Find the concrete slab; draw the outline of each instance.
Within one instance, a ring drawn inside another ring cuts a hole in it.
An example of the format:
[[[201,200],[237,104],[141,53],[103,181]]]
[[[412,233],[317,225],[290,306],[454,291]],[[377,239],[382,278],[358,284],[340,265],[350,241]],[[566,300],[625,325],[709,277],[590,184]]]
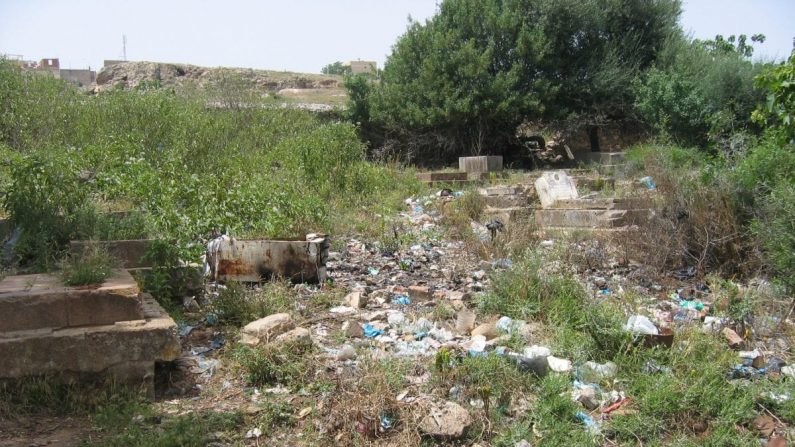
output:
[[[467,181],[469,180],[468,176],[466,172],[426,172],[422,173],[417,173],[416,175],[417,179],[423,182],[456,182]]]
[[[55,329],[51,328],[0,333],[0,379],[10,379],[49,374],[79,377],[86,374],[104,374],[126,381],[141,381],[150,389],[153,385],[154,362],[159,361],[174,361],[180,356],[181,348],[175,323],[150,295],[144,293],[141,299],[143,306],[143,318],[106,325]]]
[[[6,332],[46,328],[59,328],[111,324],[118,321],[137,320],[143,317],[142,303],[139,297],[139,288],[132,276],[126,270],[115,270],[112,277],[101,285],[66,287],[58,276],[47,274],[9,276],[0,281],[0,333]]]
[[[150,259],[146,259],[146,254],[153,241],[148,239],[141,239],[137,240],[123,240],[101,241],[85,241],[81,240],[75,241],[70,241],[70,254],[79,255],[91,244],[98,244],[102,247],[112,256],[120,262],[120,267],[127,269],[134,268],[149,268],[153,265]]]
[[[326,265],[329,243],[327,237],[309,235],[306,240],[226,240],[221,243],[218,252],[217,270],[215,274],[215,279],[249,282],[257,282],[275,277],[281,277],[297,282],[323,283],[326,279]]]

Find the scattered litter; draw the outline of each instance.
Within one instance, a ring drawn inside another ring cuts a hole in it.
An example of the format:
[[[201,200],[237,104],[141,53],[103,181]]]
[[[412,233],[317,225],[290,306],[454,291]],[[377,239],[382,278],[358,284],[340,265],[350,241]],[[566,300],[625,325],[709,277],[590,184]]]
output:
[[[547,360],[550,370],[561,373],[567,372],[571,371],[572,367],[572,362],[567,359],[558,358],[553,356],[548,356]]]
[[[377,329],[370,324],[365,324],[363,328],[363,333],[366,338],[374,338],[384,333],[384,331],[380,329]]]
[[[578,373],[580,380],[589,383],[598,383],[604,380],[608,380],[614,378],[617,372],[617,365],[614,363],[609,361],[603,364],[599,364],[595,362],[589,361],[579,368]]]
[[[540,357],[549,357],[551,354],[551,350],[546,347],[535,345],[525,348],[523,352],[524,356],[530,359]]]
[[[253,428],[255,429],[251,429],[246,432],[245,437],[247,439],[257,439],[262,436],[262,431],[258,428]]]
[[[346,314],[355,312],[355,309],[351,307],[347,306],[337,306],[329,309],[329,312],[337,314]]]
[[[596,435],[600,433],[600,429],[598,424],[591,416],[584,412],[578,411],[575,415],[577,419],[585,425],[588,429],[591,434]]]
[[[408,296],[406,295],[398,295],[393,298],[392,303],[392,304],[405,305],[409,305],[411,302]]]
[[[654,190],[656,189],[656,185],[651,176],[646,176],[639,179],[639,182],[645,186],[648,190]]]
[[[692,279],[696,276],[696,271],[695,267],[688,267],[688,268],[678,270],[678,271],[674,272],[673,276],[677,279],[682,281]]]
[[[181,337],[185,337],[189,335],[195,328],[194,326],[186,325],[182,325],[182,323],[179,327],[179,336]]]
[[[624,327],[625,331],[640,335],[659,335],[659,330],[647,317],[640,315],[631,315]]]

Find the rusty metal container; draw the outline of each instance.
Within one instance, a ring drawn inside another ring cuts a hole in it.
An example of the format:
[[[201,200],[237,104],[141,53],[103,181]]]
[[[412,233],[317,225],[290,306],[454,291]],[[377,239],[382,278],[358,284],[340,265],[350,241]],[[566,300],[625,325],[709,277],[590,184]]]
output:
[[[326,235],[310,234],[303,240],[269,240],[265,239],[249,240],[238,240],[232,239],[221,242],[218,252],[218,258],[215,279],[225,281],[257,282],[274,278],[284,278],[296,283],[323,283],[326,279],[326,262],[328,255],[329,243]]]

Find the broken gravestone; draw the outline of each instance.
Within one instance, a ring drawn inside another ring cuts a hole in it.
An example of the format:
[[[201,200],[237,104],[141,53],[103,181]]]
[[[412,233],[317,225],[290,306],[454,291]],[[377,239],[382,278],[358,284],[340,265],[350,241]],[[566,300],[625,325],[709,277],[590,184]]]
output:
[[[557,200],[563,200],[578,199],[579,197],[574,179],[569,176],[563,171],[546,171],[535,182],[535,188],[542,206],[542,208],[550,208]]]

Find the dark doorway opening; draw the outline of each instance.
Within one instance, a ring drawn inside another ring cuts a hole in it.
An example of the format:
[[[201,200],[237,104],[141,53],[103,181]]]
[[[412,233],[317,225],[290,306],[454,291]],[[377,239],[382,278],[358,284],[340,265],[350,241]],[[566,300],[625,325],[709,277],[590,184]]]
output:
[[[594,126],[590,126],[588,130],[588,134],[591,148],[591,152],[600,152],[599,138],[598,131],[598,127]]]

